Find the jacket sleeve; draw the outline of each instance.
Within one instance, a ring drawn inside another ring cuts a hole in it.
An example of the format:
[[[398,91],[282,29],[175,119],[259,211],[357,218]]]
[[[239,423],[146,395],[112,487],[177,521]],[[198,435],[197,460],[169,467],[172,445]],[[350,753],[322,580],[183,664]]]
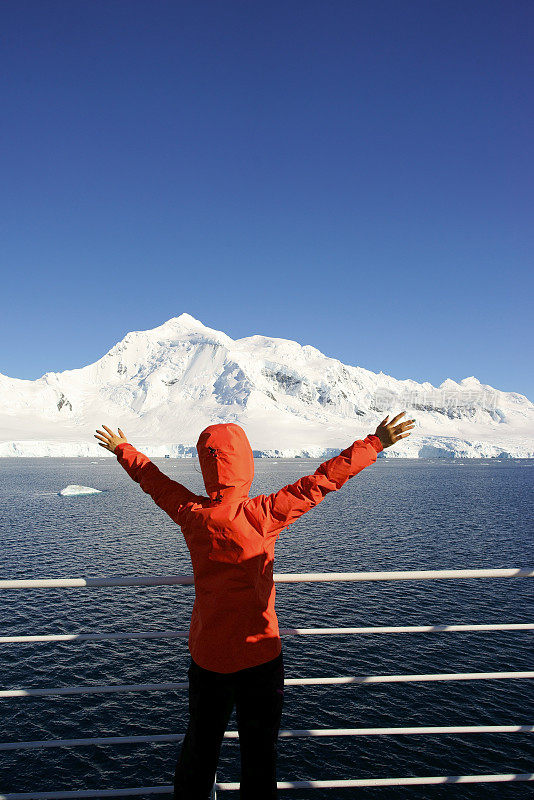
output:
[[[357,440],[340,454],[321,464],[314,474],[306,476],[270,495],[260,495],[254,498],[246,505],[245,512],[256,529],[263,535],[267,537],[278,533],[305,513],[322,501],[329,492],[338,490],[352,477],[377,460],[377,454],[384,449],[380,440],[376,435],[369,435],[363,440]]]
[[[151,496],[155,503],[161,508],[178,524],[183,520],[182,514],[188,505],[199,500],[197,496],[181,484],[173,480],[160,471],[156,465],[144,454],[140,452],[130,443],[122,443],[117,445],[114,451],[118,461],[134,481],[140,484],[143,491]]]

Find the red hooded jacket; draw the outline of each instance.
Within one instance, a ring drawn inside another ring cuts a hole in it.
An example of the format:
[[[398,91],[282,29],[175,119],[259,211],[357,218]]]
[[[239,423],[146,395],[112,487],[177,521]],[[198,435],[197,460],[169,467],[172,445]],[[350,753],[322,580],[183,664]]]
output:
[[[197,495],[161,472],[148,458],[129,443],[118,444],[114,451],[119,462],[128,473],[181,528],[190,553],[194,575],[195,593],[188,643],[192,659],[203,668],[222,673],[228,673],[261,664],[275,658],[282,648],[275,608],[275,586],[273,580],[273,567],[275,543],[281,531],[323,500],[327,493],[340,489],[348,479],[375,462],[383,445],[375,434],[356,441],[338,455],[321,464],[315,472],[269,495],[247,496],[254,476],[253,452],[244,430],[236,423],[210,425],[199,435],[197,452],[208,497]]]

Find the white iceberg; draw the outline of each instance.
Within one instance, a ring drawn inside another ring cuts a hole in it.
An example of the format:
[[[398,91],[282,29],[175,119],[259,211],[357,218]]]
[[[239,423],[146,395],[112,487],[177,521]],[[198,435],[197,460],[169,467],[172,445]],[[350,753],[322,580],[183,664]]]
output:
[[[81,485],[69,485],[61,490],[58,494],[62,496],[69,496],[86,495],[98,493],[101,493],[101,490]]]

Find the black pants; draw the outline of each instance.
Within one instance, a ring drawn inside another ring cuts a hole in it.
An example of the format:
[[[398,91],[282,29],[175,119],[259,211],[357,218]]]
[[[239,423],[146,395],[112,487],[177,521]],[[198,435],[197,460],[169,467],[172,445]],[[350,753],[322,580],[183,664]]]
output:
[[[202,669],[192,659],[188,670],[189,686],[189,722],[176,767],[174,782],[174,800],[208,800],[213,786],[223,737],[235,703],[241,758],[240,799],[245,800],[270,800],[277,798],[276,779],[277,742],[283,704],[284,676],[283,652],[274,659],[257,666],[225,674]]]

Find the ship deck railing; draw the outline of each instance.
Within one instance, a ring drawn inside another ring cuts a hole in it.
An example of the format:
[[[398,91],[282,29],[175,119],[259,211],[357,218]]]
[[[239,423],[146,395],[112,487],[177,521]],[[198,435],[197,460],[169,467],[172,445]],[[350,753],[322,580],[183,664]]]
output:
[[[515,578],[534,577],[534,568],[492,568],[338,573],[274,573],[274,583],[350,581],[371,581]],[[278,781],[278,790],[313,788],[338,788],[495,783],[534,780],[534,773],[503,773],[494,774],[382,777],[359,779]],[[280,730],[279,738],[298,737],[370,736],[472,733],[534,733],[534,724],[503,725],[410,726],[374,728],[328,728],[293,730]],[[284,686],[395,683],[416,682],[533,679],[533,671],[516,671],[313,677],[309,678],[285,678]],[[534,630],[534,622],[516,623],[462,624],[318,628],[280,628],[280,635],[378,634],[513,631]],[[0,580],[0,589],[20,589],[72,587],[163,586],[186,585],[195,583],[193,575],[169,575],[165,576],[128,576],[93,578],[55,578]],[[188,688],[188,682],[169,682],[165,683],[90,685],[49,688],[0,689],[0,701],[31,696],[159,691],[167,691]],[[185,734],[159,733],[145,736],[120,736],[8,742],[0,743],[0,751],[156,742],[180,742]],[[171,784],[114,789],[37,791],[0,794],[0,800],[66,800],[71,798],[128,797],[174,793]],[[0,636],[0,644],[78,641],[97,641],[119,639],[155,639],[188,637],[188,630],[157,630],[136,632],[55,634],[39,633],[30,635]],[[216,798],[218,791],[239,790],[239,782],[218,782],[216,777],[211,797]],[[238,739],[238,731],[225,731],[224,739]]]

